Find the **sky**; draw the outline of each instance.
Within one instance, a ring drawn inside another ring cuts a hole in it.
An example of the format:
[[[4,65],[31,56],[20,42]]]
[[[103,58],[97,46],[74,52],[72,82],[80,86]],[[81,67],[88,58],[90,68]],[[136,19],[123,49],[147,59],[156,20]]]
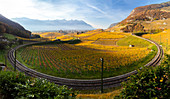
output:
[[[45,20],[65,19],[68,20],[82,20],[91,25],[95,28],[101,28],[105,29],[109,27],[110,24],[114,23],[119,22],[126,18],[134,8],[151,4],[155,4],[170,1],[170,0],[0,0],[0,14],[10,19],[13,18],[28,17],[26,18]]]

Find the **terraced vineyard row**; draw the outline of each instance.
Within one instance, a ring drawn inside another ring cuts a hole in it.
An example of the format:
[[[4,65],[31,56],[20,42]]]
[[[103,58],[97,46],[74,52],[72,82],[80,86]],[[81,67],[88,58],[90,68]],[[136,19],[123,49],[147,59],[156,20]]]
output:
[[[30,46],[22,50],[21,55],[23,61],[30,66],[32,66],[32,68],[40,70],[41,69],[45,71],[49,71],[48,73],[55,76],[59,76],[59,74],[63,74],[68,78],[74,78],[70,76],[72,75],[70,74],[77,74],[81,75],[77,78],[92,78],[99,77],[101,76],[97,74],[100,73],[101,65],[100,58],[104,58],[105,59],[104,66],[104,70],[106,73],[106,77],[108,77],[113,76],[112,72],[116,71],[116,69],[120,69],[119,68],[128,66],[133,63],[133,62],[138,61],[146,56],[150,51],[149,49],[145,48],[131,48],[127,47],[126,50],[120,50],[125,48],[118,47],[113,50],[99,50],[87,48],[79,47],[73,46],[75,45],[65,44],[58,44],[54,45],[50,45],[34,46]],[[64,74],[67,73],[67,75]]]

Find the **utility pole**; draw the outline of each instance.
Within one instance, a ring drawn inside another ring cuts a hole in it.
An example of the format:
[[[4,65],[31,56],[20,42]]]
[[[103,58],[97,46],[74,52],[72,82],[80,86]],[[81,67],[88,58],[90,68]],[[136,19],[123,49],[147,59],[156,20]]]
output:
[[[161,33],[160,35],[160,45],[161,43]]]
[[[103,66],[104,60],[105,59],[101,58],[100,59],[102,63],[101,68],[101,93],[103,93]]]
[[[168,50],[168,37],[167,40],[166,50]]]

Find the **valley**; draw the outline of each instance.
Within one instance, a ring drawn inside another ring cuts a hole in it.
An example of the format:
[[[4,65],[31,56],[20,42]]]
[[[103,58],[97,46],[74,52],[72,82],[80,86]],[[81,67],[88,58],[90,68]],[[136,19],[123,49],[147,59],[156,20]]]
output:
[[[127,5],[121,4],[118,0],[116,3],[111,0],[110,3],[98,1],[94,3],[88,1],[84,2],[78,0],[70,3],[75,5],[68,6],[67,1],[59,2],[59,4],[65,3],[59,8],[50,3],[53,2],[57,5],[57,3],[53,1],[48,2],[49,9],[50,12],[43,16],[39,10],[39,15],[37,15],[38,8],[35,13],[31,15],[34,17],[27,16],[11,18],[9,19],[0,14],[0,84],[0,98],[15,99],[21,98],[32,99],[88,99],[137,99],[166,99],[170,96],[169,92],[170,46],[170,1],[157,4],[149,3],[144,2],[143,6],[134,6],[133,3],[140,1],[133,1],[131,5],[124,1],[121,2]],[[46,5],[45,1],[36,0],[41,4]],[[131,11],[128,17],[126,12]],[[106,28],[106,23],[111,25]],[[59,15],[68,12],[62,16],[56,16]],[[123,9],[117,9],[118,6]],[[43,13],[47,11],[44,8]],[[78,2],[79,6],[74,2]],[[76,11],[76,15],[72,13]],[[106,4],[108,6],[101,6]],[[35,10],[38,6],[34,7]],[[109,6],[113,4],[115,6]],[[35,18],[41,15],[41,17]]]

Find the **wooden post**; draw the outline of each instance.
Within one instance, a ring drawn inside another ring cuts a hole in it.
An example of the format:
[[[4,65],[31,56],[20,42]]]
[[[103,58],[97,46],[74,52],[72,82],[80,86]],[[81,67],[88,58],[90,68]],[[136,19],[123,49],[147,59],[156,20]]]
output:
[[[51,36],[51,42],[52,40],[52,34]]]
[[[101,68],[101,93],[103,93],[103,67],[104,59],[102,58],[100,58],[102,63]]]
[[[168,50],[168,37],[167,40],[166,50]]]
[[[16,71],[16,50],[14,50],[15,52],[15,62],[14,71]]]
[[[7,67],[7,56],[5,54],[5,64]]]
[[[161,43],[161,33],[160,35],[160,45]]]

